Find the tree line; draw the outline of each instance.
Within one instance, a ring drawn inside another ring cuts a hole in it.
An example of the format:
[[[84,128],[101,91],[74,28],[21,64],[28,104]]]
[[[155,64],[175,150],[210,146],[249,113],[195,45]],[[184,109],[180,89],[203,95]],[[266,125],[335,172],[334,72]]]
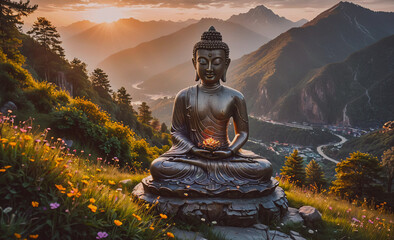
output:
[[[328,189],[330,193],[332,193],[342,198],[350,200],[360,200],[364,199],[371,200],[379,200],[379,197],[383,191],[384,181],[386,181],[387,188],[386,192],[391,195],[392,182],[394,174],[394,147],[392,147],[382,154],[382,162],[379,161],[378,158],[370,154],[358,152],[350,153],[350,156],[336,165],[336,178]],[[280,174],[283,178],[300,187],[306,187],[320,192],[328,187],[328,183],[321,167],[315,160],[311,160],[308,165],[304,168],[304,160],[299,154],[298,150],[295,149],[292,154],[286,157],[286,160]]]

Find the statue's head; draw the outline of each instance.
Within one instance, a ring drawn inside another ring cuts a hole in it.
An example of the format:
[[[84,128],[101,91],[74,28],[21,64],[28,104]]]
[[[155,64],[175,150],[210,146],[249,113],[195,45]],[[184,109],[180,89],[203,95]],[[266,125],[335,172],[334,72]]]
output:
[[[196,81],[201,80],[207,82],[218,82],[221,78],[224,83],[226,80],[226,73],[231,60],[230,61],[229,54],[229,48],[227,44],[222,41],[222,37],[219,31],[218,33],[212,25],[208,31],[203,33],[201,37],[201,41],[194,45],[193,54],[193,64],[196,70]]]

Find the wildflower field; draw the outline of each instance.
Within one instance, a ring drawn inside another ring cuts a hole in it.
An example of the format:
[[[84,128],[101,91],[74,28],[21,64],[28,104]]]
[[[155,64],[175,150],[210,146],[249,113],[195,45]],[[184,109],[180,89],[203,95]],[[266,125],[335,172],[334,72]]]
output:
[[[0,116],[0,234],[2,239],[167,239],[175,237],[169,229],[172,225],[166,215],[153,212],[153,206],[146,205],[134,202],[129,192],[147,173],[120,170],[117,166],[117,158],[112,159],[109,163],[100,158],[90,159],[89,154],[68,149],[63,140],[47,136],[50,129],[46,129],[41,132],[37,132],[26,122],[14,124],[14,115]],[[131,179],[126,185],[119,182],[125,179]]]
[[[291,230],[299,231],[305,237],[312,239],[327,240],[331,239],[372,240],[384,240],[393,239],[394,216],[391,211],[386,205],[386,203],[382,203],[378,205],[371,203],[356,201],[351,202],[344,200],[324,191],[320,192],[315,191],[309,188],[304,188],[298,187],[286,180],[280,178],[280,186],[284,189],[291,207],[298,208],[307,205],[315,207],[321,212],[323,221],[322,225],[317,225],[314,229],[310,229],[299,226],[282,226],[283,230],[288,232]]]

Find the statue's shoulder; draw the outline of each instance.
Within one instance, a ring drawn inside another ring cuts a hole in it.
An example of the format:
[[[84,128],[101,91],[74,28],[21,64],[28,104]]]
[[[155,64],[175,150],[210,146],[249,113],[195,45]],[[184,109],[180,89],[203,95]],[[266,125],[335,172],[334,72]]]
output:
[[[196,88],[195,84],[194,86],[190,86],[179,91],[176,96],[175,99],[178,100],[182,99],[186,99],[190,93],[196,89]]]
[[[244,101],[244,99],[245,99],[243,94],[237,90],[227,86],[224,86],[224,91],[228,94],[229,94],[233,97],[238,100]]]

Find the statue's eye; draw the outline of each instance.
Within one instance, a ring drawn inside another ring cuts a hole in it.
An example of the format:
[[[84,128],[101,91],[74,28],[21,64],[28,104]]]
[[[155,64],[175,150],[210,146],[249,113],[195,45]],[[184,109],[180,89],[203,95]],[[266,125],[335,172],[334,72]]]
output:
[[[203,65],[207,64],[207,60],[204,58],[200,58],[198,59],[199,63],[199,64]]]
[[[212,64],[215,65],[220,65],[222,63],[222,59],[221,58],[217,58],[213,60]]]

